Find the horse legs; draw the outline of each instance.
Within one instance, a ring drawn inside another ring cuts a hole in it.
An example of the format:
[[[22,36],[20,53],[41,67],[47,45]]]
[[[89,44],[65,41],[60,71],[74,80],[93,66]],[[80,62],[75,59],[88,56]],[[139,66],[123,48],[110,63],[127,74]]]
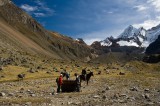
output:
[[[81,88],[81,83],[82,81],[80,77],[80,79],[80,86]]]
[[[87,80],[87,86],[89,81],[90,80]]]

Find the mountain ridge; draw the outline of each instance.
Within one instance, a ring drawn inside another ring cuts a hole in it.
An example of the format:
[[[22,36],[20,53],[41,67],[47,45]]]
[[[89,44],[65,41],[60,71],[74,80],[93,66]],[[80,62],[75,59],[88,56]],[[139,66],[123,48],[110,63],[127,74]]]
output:
[[[74,59],[82,59],[87,57],[91,57],[90,47],[84,44],[82,44],[73,39],[69,37],[64,36],[58,33],[52,32],[45,29],[34,19],[29,15],[21,9],[14,4],[14,3],[9,0],[0,0],[0,19],[2,28],[0,29],[2,33],[0,34],[1,38],[8,38],[6,41],[8,40],[8,42],[3,41],[4,45],[9,44],[16,48],[24,51],[42,55],[54,58],[61,59]]]
[[[134,27],[131,25],[128,26],[119,36],[115,38],[111,36],[112,37],[107,37],[105,40],[97,41],[100,42],[101,46],[115,46],[113,45],[122,46],[132,46],[141,47],[145,47],[149,46],[149,44],[153,42],[157,39],[159,34],[160,34],[160,23],[159,25],[148,30],[147,30],[142,27],[138,28],[138,29]]]

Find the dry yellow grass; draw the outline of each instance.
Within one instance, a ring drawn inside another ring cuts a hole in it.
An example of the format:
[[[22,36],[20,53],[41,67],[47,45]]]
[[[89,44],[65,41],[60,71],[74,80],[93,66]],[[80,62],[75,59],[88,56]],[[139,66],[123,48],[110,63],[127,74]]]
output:
[[[32,98],[34,97],[31,97],[27,98],[18,98],[12,99],[14,98],[8,99],[0,99],[0,102],[8,102],[16,104],[23,104],[29,102],[34,103],[32,104],[36,103],[40,104],[46,102],[46,103],[50,103],[51,101],[52,100],[48,98],[36,97]]]
[[[59,72],[54,72],[53,70],[52,74],[46,74],[47,70],[52,70],[54,66],[55,67],[60,71],[64,69],[61,68],[63,68],[70,72],[71,76],[71,79],[75,79],[74,74],[76,72],[80,74],[82,69],[87,66],[87,69],[91,69],[94,73],[94,77],[91,77],[91,81],[89,82],[89,86],[86,86],[86,82],[81,83],[86,88],[82,88],[84,92],[76,93],[75,92],[69,93],[64,93],[53,96],[56,98],[62,99],[66,97],[72,96],[72,98],[87,95],[91,95],[96,93],[100,86],[107,85],[113,87],[112,90],[117,89],[128,89],[136,85],[142,88],[158,88],[159,86],[160,79],[160,75],[158,70],[159,64],[149,64],[138,62],[130,62],[126,65],[134,67],[143,68],[140,72],[139,70],[130,71],[120,66],[116,65],[113,64],[113,67],[119,67],[119,69],[106,69],[109,70],[109,74],[106,73],[106,70],[103,69],[106,68],[106,65],[98,65],[80,64],[80,67],[73,67],[75,63],[70,63],[72,64],[66,63],[62,63],[58,61],[54,62],[56,63],[49,62],[44,65],[48,68],[43,70],[39,70],[39,72],[31,73],[27,72],[28,68],[21,67],[17,66],[10,66],[4,67],[4,69],[0,74],[2,74],[6,77],[0,79],[0,82],[8,81],[13,82],[11,81],[17,80],[17,74],[21,73],[25,73],[26,77],[23,81],[15,83],[20,85],[20,86],[14,86],[11,88],[6,88],[6,90],[12,91],[19,90],[23,87],[25,91],[29,89],[34,91],[41,92],[48,89],[47,94],[48,96],[51,91],[52,93],[52,89],[56,90],[56,85],[55,78],[59,76]],[[8,101],[12,103],[23,104],[27,102],[32,102],[32,104],[40,103],[50,103],[50,97],[49,99],[41,97],[40,98],[36,97],[32,97],[28,97],[7,99],[0,98],[0,102],[4,101],[2,102]],[[33,84],[28,85],[29,82],[36,82],[35,86],[31,85]],[[97,74],[100,69],[102,71],[101,76]],[[125,75],[119,75],[120,71],[125,73]],[[25,87],[21,86],[22,83],[22,86],[24,83]],[[111,92],[111,94],[113,93],[115,92]],[[41,61],[38,62],[41,63]],[[94,67],[99,67],[97,68]],[[42,85],[41,83],[42,80]]]
[[[25,76],[24,80],[29,79],[45,78],[46,78],[59,76],[58,75],[58,73],[53,73],[55,74],[50,73],[52,74],[47,74],[46,71],[40,70],[38,72],[32,73],[26,72],[30,69],[28,68],[27,68],[16,66],[6,66],[8,67],[4,67],[4,69],[0,74],[4,76],[4,78],[0,78],[0,82],[7,81],[14,81],[18,80],[18,79],[17,75],[22,73],[26,74],[26,78]]]

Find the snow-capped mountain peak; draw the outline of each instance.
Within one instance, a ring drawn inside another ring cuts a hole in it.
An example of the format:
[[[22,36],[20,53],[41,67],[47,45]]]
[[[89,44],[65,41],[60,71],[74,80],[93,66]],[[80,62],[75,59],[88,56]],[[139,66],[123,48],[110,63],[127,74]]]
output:
[[[144,38],[146,35],[146,30],[142,27],[141,27],[138,29],[134,27],[131,25],[125,29],[124,32],[123,32],[117,37],[119,38],[126,39],[124,38],[129,38],[138,37],[139,36]]]
[[[129,25],[117,38],[111,37],[113,36],[109,37],[108,37],[104,40],[100,41],[101,46],[130,46],[143,47],[147,47],[148,45],[156,40],[160,34],[160,23],[159,25],[148,30],[147,30],[143,28],[144,27],[136,28],[131,25]]]
[[[157,26],[152,28],[147,31],[147,41],[150,43],[154,42],[156,40],[160,34],[160,24]]]
[[[127,27],[124,31],[124,32],[119,35],[118,38],[128,38],[133,37],[135,33],[137,30],[136,28],[135,28],[131,25]]]
[[[104,46],[111,46],[114,42],[114,44],[117,43],[117,45],[122,46],[137,46],[137,47],[142,45],[142,43],[146,38],[146,30],[142,27],[138,29],[136,28],[131,25],[127,27],[124,31],[125,32],[123,32],[116,38],[112,37],[112,36],[105,39],[106,40],[101,41],[101,45]]]

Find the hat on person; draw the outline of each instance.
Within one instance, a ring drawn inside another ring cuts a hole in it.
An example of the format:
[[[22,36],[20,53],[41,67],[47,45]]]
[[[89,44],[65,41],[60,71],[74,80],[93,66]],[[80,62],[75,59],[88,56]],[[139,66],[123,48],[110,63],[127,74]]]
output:
[[[77,76],[79,74],[76,73],[73,75]]]

